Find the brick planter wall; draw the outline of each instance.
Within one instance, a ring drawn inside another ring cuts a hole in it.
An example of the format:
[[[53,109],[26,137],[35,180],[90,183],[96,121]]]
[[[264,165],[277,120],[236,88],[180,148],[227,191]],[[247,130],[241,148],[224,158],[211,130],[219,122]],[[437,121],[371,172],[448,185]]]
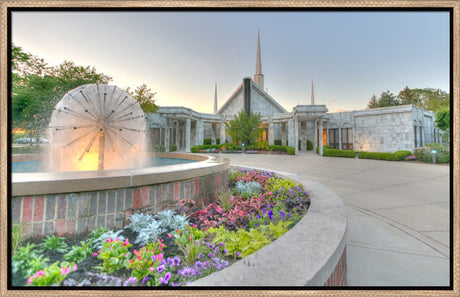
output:
[[[11,216],[14,223],[23,223],[23,236],[35,236],[48,235],[69,236],[86,232],[101,227],[120,229],[131,222],[127,219],[131,214],[140,212],[154,214],[167,209],[174,209],[178,201],[185,198],[193,199],[199,205],[206,205],[215,201],[217,193],[228,189],[228,169],[217,173],[181,181],[137,187],[89,192],[69,193],[54,195],[20,196],[12,197],[11,204]]]
[[[339,260],[335,268],[330,276],[324,286],[347,286],[347,271],[346,250],[346,244]]]

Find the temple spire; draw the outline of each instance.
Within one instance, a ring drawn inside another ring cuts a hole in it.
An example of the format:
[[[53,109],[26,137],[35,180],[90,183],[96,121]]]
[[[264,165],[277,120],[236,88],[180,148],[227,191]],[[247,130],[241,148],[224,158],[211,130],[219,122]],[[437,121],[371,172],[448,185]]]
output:
[[[262,73],[262,63],[261,59],[260,40],[260,30],[259,28],[258,33],[257,50],[256,69],[256,73],[254,76],[254,80],[257,85],[263,90],[264,90],[264,77]]]
[[[217,99],[217,83],[215,83],[215,92],[214,107],[214,114],[217,114],[217,108],[218,104]]]
[[[315,105],[314,100],[314,90],[313,81],[312,79],[311,92],[311,105]]]

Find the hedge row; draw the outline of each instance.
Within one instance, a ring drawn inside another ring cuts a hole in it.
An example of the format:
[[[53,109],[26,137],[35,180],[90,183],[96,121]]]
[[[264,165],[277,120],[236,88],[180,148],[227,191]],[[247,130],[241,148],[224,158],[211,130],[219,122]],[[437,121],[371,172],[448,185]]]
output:
[[[406,157],[412,155],[412,152],[406,150],[402,150],[394,153],[384,152],[369,152],[361,151],[357,154],[360,159],[369,159],[380,160],[397,161],[401,160]]]
[[[353,158],[356,156],[356,152],[353,150],[345,150],[335,149],[323,148],[323,156],[336,157],[344,157]]]
[[[450,161],[450,147],[435,143],[429,143],[431,144],[426,144],[425,147],[416,148],[414,151],[415,156],[418,161],[423,162],[432,163],[432,156],[431,151],[436,149],[437,153],[437,163],[449,163]]]
[[[228,144],[224,145],[199,145],[191,147],[191,152],[193,153],[197,153],[201,150],[214,149],[220,149],[224,147],[227,149],[232,150],[241,150],[241,146],[237,145],[231,145]],[[294,147],[278,145],[273,145],[269,146],[270,151],[275,151],[286,152],[290,155],[295,155],[295,149]]]

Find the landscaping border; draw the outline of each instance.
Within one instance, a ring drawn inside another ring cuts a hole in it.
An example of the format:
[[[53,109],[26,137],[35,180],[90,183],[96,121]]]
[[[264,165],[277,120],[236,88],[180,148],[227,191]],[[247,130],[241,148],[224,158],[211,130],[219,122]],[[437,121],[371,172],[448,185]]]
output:
[[[336,193],[321,184],[290,173],[274,171],[276,176],[290,179],[301,184],[311,197],[311,204],[306,214],[292,229],[276,240],[254,253],[233,264],[225,269],[193,282],[190,286],[274,286],[278,287],[295,286],[347,286],[346,248],[345,241],[347,226],[344,204]],[[232,166],[259,170],[272,171],[267,169],[233,165]]]

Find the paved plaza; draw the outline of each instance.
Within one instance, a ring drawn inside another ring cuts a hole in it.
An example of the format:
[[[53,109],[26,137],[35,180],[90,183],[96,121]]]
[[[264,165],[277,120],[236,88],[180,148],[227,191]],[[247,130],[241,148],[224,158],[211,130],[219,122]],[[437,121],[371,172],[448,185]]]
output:
[[[449,258],[450,248],[450,167],[446,165],[439,165],[405,162],[394,162],[343,158],[321,157],[311,152],[301,152],[297,156],[279,155],[235,154],[221,155],[230,159],[232,166],[244,165],[288,172],[299,175],[320,183],[335,191],[344,202],[348,221],[347,244],[348,286],[448,286],[450,278],[450,262]]]

